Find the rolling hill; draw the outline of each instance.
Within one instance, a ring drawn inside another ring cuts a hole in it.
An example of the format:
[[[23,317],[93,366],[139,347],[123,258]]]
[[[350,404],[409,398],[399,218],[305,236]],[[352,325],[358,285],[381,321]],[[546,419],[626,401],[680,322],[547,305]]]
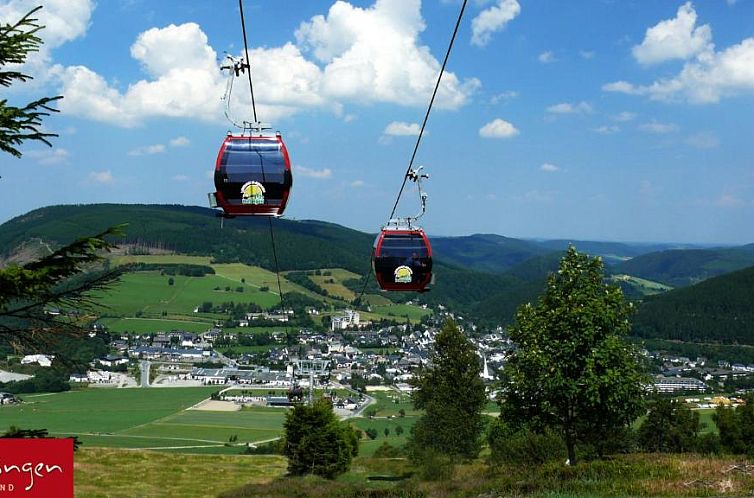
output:
[[[674,290],[646,298],[633,320],[633,333],[641,337],[667,339],[696,342],[716,342],[754,345],[754,266],[742,270],[712,278],[692,286]]]

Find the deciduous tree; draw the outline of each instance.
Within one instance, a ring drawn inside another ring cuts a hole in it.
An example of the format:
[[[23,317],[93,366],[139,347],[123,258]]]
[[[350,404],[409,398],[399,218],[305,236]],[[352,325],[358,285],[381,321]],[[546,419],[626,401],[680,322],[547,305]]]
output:
[[[556,429],[564,438],[570,464],[576,463],[576,443],[591,443],[600,448],[599,442],[630,423],[643,412],[643,384],[646,380],[637,351],[622,339],[628,333],[631,308],[618,287],[604,283],[602,261],[577,252],[574,247],[569,247],[556,272],[549,275],[545,292],[537,303],[520,306],[509,332],[517,347],[504,368],[505,387],[501,400],[502,415],[509,424],[525,423],[532,427]]]

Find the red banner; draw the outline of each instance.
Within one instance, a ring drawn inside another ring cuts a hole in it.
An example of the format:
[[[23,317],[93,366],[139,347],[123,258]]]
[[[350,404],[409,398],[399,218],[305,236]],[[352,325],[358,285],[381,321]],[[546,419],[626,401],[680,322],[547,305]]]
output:
[[[0,438],[0,498],[73,498],[73,439],[10,439]]]

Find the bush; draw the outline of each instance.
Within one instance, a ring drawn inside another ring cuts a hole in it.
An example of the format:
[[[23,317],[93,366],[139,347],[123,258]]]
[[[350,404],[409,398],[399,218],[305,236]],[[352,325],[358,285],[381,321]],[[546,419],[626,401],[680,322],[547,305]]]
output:
[[[663,452],[674,453],[695,451],[697,444],[697,436],[700,430],[699,413],[691,411],[689,407],[683,402],[666,398],[657,398],[650,407],[648,414],[638,431],[638,439],[640,447],[644,450],[650,452]]]
[[[427,481],[443,481],[452,479],[455,463],[451,457],[431,448],[418,449],[414,446],[412,449],[411,460],[415,462],[420,479]]]
[[[527,428],[514,429],[498,418],[490,427],[488,434],[488,442],[491,450],[490,461],[492,465],[508,464],[527,465],[538,465],[552,460],[565,461],[567,456],[564,443],[560,436],[549,430],[542,432],[535,432]]]
[[[405,456],[405,452],[402,448],[393,446],[387,442],[383,442],[383,444],[376,449],[373,455],[376,458],[397,458]]]
[[[286,414],[285,429],[285,454],[288,458],[288,472],[294,475],[314,474],[331,479],[347,471],[350,467],[352,459],[358,452],[358,440],[355,432],[351,426],[338,420],[335,415],[329,402],[325,400],[319,400],[310,406],[299,405]]]

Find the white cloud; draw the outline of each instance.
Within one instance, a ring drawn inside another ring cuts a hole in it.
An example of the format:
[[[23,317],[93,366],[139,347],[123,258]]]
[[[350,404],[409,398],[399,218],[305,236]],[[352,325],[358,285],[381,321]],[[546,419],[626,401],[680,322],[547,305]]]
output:
[[[706,149],[715,148],[719,146],[720,140],[717,135],[712,132],[700,132],[689,136],[685,141],[685,143],[693,147],[700,149]]]
[[[365,103],[386,102],[404,105],[426,105],[433,89],[441,64],[432,56],[428,47],[418,43],[419,34],[426,28],[420,12],[421,0],[377,0],[370,8],[356,7],[345,1],[337,1],[330,8],[326,16],[318,15],[301,24],[295,34],[299,45],[312,52],[315,58],[324,65],[321,84],[321,94],[334,99]],[[445,72],[436,101],[437,107],[455,109],[467,103],[471,95],[480,85],[479,79],[471,78],[461,82],[453,72]],[[281,71],[289,70],[283,65],[278,63]]]
[[[110,170],[105,170],[107,171],[90,172],[88,177],[90,182],[102,184],[111,184],[114,182],[114,178]]]
[[[580,57],[587,60],[593,59],[595,55],[595,51],[580,50],[579,53]]]
[[[620,127],[615,125],[604,125],[593,129],[593,131],[597,133],[606,135],[618,133],[620,131]]]
[[[366,186],[366,182],[365,182],[362,180],[355,180],[350,183],[350,186],[356,188],[360,188]]]
[[[253,48],[249,53],[255,76],[255,95],[259,117],[265,121],[274,121],[308,108],[324,109],[341,116],[345,102],[371,103],[382,102],[414,106],[427,105],[441,65],[426,46],[419,43],[419,35],[426,28],[420,11],[421,0],[376,0],[371,7],[361,8],[344,1],[336,1],[325,15],[319,15],[301,23],[295,34],[298,45],[289,42],[277,47]],[[66,96],[59,108],[68,114],[127,127],[135,126],[152,117],[169,117],[221,121],[223,116],[221,99],[225,89],[225,77],[219,70],[216,51],[209,45],[207,36],[196,22],[150,29],[140,34],[130,49],[132,57],[138,61],[146,74],[146,78],[130,83],[123,92],[111,85],[104,77],[85,66],[54,66],[51,72],[60,82],[60,92]],[[455,109],[467,103],[481,83],[475,78],[460,80],[453,72],[445,72],[435,103],[440,108]],[[230,107],[236,121],[251,120],[250,98],[242,79],[238,79]],[[308,60],[302,50],[311,52],[315,60]]]
[[[169,145],[172,147],[184,147],[189,145],[190,141],[187,137],[183,136],[179,136],[169,141]]]
[[[631,121],[636,118],[637,114],[633,112],[625,111],[624,111],[612,116],[612,120],[619,122],[627,122]]]
[[[607,91],[646,96],[653,100],[685,100],[692,103],[700,104],[717,103],[724,97],[754,92],[754,38],[747,38],[738,43],[720,51],[715,51],[711,38],[711,31],[707,25],[693,29],[696,21],[696,13],[689,2],[680,8],[675,27],[685,34],[669,38],[665,51],[652,52],[656,58],[644,54],[645,60],[667,60],[667,58],[680,58],[689,59],[677,76],[661,78],[648,85],[637,85],[624,81],[613,82],[602,86],[602,90]],[[679,18],[685,21],[680,23]]]
[[[332,169],[326,168],[319,170],[302,166],[294,166],[294,175],[319,179],[328,179],[332,177]]]
[[[39,20],[39,24],[46,27],[38,33],[44,42],[38,52],[30,53],[25,64],[20,67],[21,71],[30,74],[35,77],[34,83],[40,84],[47,80],[48,70],[52,59],[50,52],[65,43],[71,41],[84,35],[89,27],[91,15],[95,6],[93,0],[45,0],[43,8],[34,15]],[[28,12],[42,3],[38,0],[11,0],[0,3],[0,24],[14,23],[22,18]],[[18,70],[20,66],[12,65],[7,68]]]
[[[556,61],[556,59],[552,51],[547,51],[540,53],[538,56],[538,61],[541,63],[546,64],[551,63]]]
[[[586,102],[582,102],[576,103],[561,103],[551,106],[547,108],[547,112],[553,114],[570,114],[591,113],[593,109],[591,105]]]
[[[490,99],[490,103],[494,105],[511,100],[519,96],[519,92],[510,90],[493,95]]]
[[[54,149],[48,149],[32,150],[24,153],[24,156],[35,160],[38,164],[45,165],[55,165],[68,163],[70,154],[66,149],[60,148],[56,148]]]
[[[492,34],[503,29],[505,25],[519,15],[521,8],[517,0],[498,0],[497,5],[485,9],[472,20],[472,36],[471,43],[481,47],[487,45],[491,40]]]
[[[510,138],[518,135],[519,131],[514,125],[509,122],[499,118],[498,118],[484,125],[479,131],[479,135],[484,138]]]
[[[420,132],[420,125],[417,123],[411,123],[399,122],[395,121],[388,124],[383,132],[384,135],[397,136],[418,136]]]
[[[154,144],[152,145],[144,146],[133,149],[127,153],[129,154],[127,155],[134,156],[151,155],[155,154],[164,153],[167,148],[162,144]]]
[[[556,172],[560,170],[561,169],[557,166],[553,164],[549,163],[545,163],[541,165],[539,169],[544,172]]]
[[[711,30],[708,24],[696,27],[697,15],[691,2],[687,2],[679,8],[675,18],[662,21],[656,25],[647,29],[643,42],[639,45],[633,47],[632,52],[635,58],[640,64],[649,65],[675,59],[689,59],[703,52],[712,51]]]
[[[678,125],[671,123],[664,123],[653,121],[654,122],[644,123],[638,126],[639,130],[655,134],[665,134],[672,133],[678,131]]]
[[[640,92],[634,85],[628,82],[624,81],[617,81],[615,82],[607,83],[602,86],[603,91],[619,93],[632,94],[639,94]]]
[[[185,175],[180,174],[172,177],[172,180],[178,182],[185,182],[189,180],[189,177]]]

